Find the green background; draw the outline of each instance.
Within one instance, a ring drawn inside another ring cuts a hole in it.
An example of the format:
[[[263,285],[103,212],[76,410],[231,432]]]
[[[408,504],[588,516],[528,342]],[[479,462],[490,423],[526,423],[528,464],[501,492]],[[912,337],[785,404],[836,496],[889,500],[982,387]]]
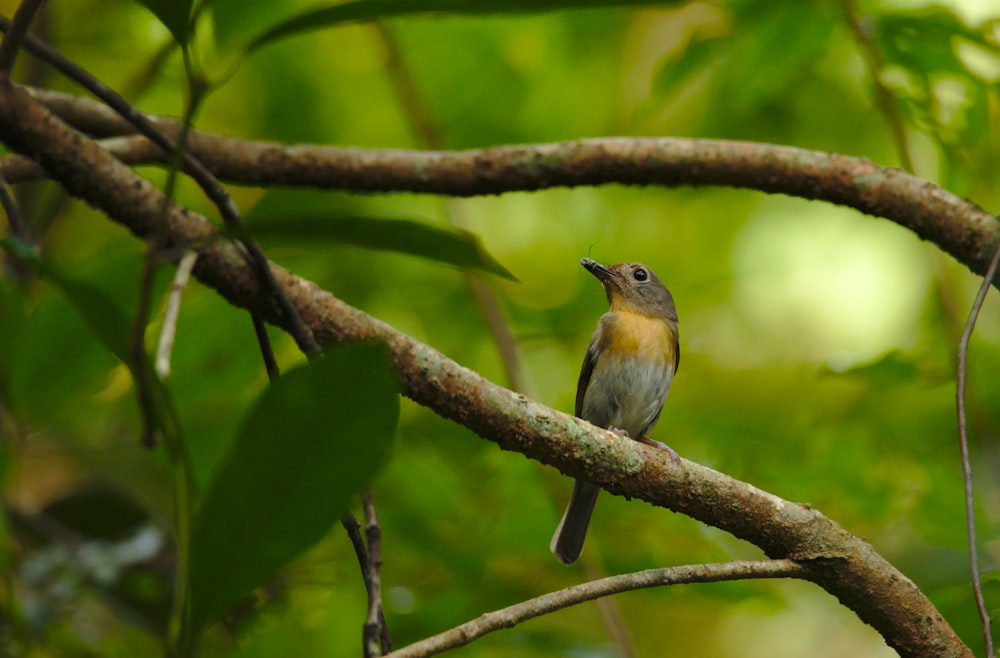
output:
[[[685,456],[790,500],[809,503],[872,545],[918,584],[970,646],[982,651],[969,580],[954,397],[956,340],[979,281],[963,267],[897,225],[825,204],[745,191],[608,186],[452,201],[420,195],[328,195],[330,211],[467,228],[518,282],[488,276],[516,338],[529,396],[570,412],[579,367],[590,333],[607,303],[596,281],[579,267],[579,257],[647,263],[671,289],[681,317],[682,366],[653,437]],[[387,16],[381,25],[351,23],[275,42],[244,56],[245,43],[309,4],[217,1],[201,17],[193,41],[193,65],[217,86],[195,120],[200,129],[251,139],[368,147],[423,148],[392,80],[409,75],[443,146],[456,149],[616,135],[726,138],[770,142],[866,157],[880,164],[900,165],[899,150],[841,3],[742,1],[505,14],[512,2],[477,3],[499,14]],[[373,485],[382,527],[386,616],[395,644],[402,646],[490,611],[591,577],[686,563],[762,557],[756,548],[680,515],[608,495],[601,496],[581,565],[565,569],[547,549],[572,483],[557,472],[498,448],[404,398],[396,440]],[[90,482],[104,482],[140,504],[164,529],[170,528],[172,473],[165,457],[139,446],[140,423],[128,369],[106,350],[56,287],[41,279],[22,287],[8,266],[0,309],[3,485],[7,510],[28,514]],[[897,99],[916,173],[991,210],[997,208],[997,89],[1000,59],[990,3],[862,3],[856,9],[883,64],[881,78]],[[638,655],[755,656],[893,656],[876,633],[812,584],[779,581],[685,586],[620,595],[612,601]],[[426,259],[346,245],[264,240],[268,257],[495,381],[506,384],[498,351],[460,271]],[[198,485],[205,488],[266,379],[247,316],[195,282],[183,300],[169,385]],[[281,573],[235,632],[215,627],[202,639],[203,656],[359,655],[366,594],[350,544],[339,526]],[[181,56],[173,51],[150,78],[142,74],[171,35],[146,8],[134,3],[82,1],[49,6],[45,38],[150,113],[183,114],[186,84]],[[2,530],[3,607],[14,646],[40,656],[129,655],[158,650],[160,641],[87,586],[39,618],[29,603],[24,541]],[[90,207],[72,201],[53,214],[54,187],[43,183],[18,190],[45,257],[64,271],[103,290],[132,316],[138,295],[144,245]],[[991,292],[970,349],[970,421],[983,569],[991,577],[1000,549],[998,469],[1000,321]],[[456,652],[456,656],[619,656],[600,606],[588,603],[497,633]],[[155,345],[172,268],[159,270],[148,341]],[[284,369],[303,361],[290,338],[274,330],[275,350]],[[217,213],[186,179],[178,199],[213,219]],[[244,212],[261,199],[263,190],[230,187]],[[35,83],[80,94],[57,74],[43,74]],[[400,51],[405,71],[386,60],[386,35]],[[991,610],[1000,599],[994,576],[985,585]],[[334,386],[314,393],[320,403],[345,393]],[[164,171],[150,167],[141,171],[162,184]],[[24,57],[18,75],[38,76]],[[389,12],[420,3],[383,3]]]

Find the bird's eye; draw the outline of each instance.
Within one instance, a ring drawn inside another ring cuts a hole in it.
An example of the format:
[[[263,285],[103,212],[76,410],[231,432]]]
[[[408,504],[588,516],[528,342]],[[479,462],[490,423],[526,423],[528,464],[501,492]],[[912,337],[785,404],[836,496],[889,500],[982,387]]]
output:
[[[633,273],[633,278],[637,281],[643,281],[647,280],[648,276],[647,272],[643,269],[639,268],[641,269],[636,269]]]

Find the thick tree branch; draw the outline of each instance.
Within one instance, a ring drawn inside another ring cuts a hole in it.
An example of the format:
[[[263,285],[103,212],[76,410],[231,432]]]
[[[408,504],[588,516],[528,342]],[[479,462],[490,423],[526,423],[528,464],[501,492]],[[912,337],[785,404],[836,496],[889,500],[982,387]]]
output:
[[[842,205],[896,222],[935,244],[981,276],[986,272],[1000,228],[996,218],[973,203],[899,169],[879,166],[863,158],[758,143],[672,138],[603,138],[546,144],[509,146],[454,152],[348,148],[252,142],[194,130],[189,141],[190,152],[219,178],[238,184],[267,186],[284,185],[366,192],[415,192],[468,196],[612,183],[661,186],[716,185],[778,193]],[[83,130],[102,135],[131,132],[109,116],[109,112],[94,102],[37,90],[31,92]],[[138,136],[109,141],[106,146],[127,164],[158,163],[166,157],[158,148]],[[42,173],[21,158],[0,157],[0,170],[11,183]],[[172,135],[180,125],[169,119],[157,119],[159,129]]]
[[[803,577],[807,571],[801,564],[791,560],[773,560],[769,561],[743,561],[724,563],[690,565],[656,569],[598,579],[553,592],[489,613],[436,635],[399,649],[389,655],[395,658],[424,658],[465,645],[493,631],[509,628],[528,620],[584,602],[624,592],[661,586],[753,579]]]
[[[342,302],[314,284],[272,264],[274,275],[321,344],[376,338],[387,342],[405,395],[502,447],[555,467],[567,475],[599,483],[615,493],[680,512],[754,543],[770,557],[794,559],[804,567],[804,577],[826,589],[873,627],[903,656],[970,656],[970,652],[917,587],[867,545],[809,506],[789,502],[688,460],[673,461],[659,452],[547,407],[494,384],[390,326]],[[689,163],[701,162],[692,150],[700,146],[717,156],[728,152],[737,162],[764,147],[741,144],[623,140],[582,142],[542,147],[513,147],[457,154],[397,152],[406,166],[384,161],[389,152],[341,151],[351,154],[348,177],[362,187],[364,166],[372,165],[369,175],[457,193],[509,189],[516,183],[532,190],[558,181],[582,183],[588,167],[610,180],[616,168],[634,172],[644,183],[680,170],[665,154],[687,152]],[[163,194],[95,143],[69,128],[21,89],[0,78],[0,137],[14,150],[32,156],[71,193],[97,207],[141,237],[149,236],[161,215]],[[977,249],[994,235],[996,222],[990,216],[928,184],[906,183],[899,173],[856,160],[773,147],[769,151],[801,161],[796,184],[779,177],[761,180],[770,188],[807,189],[839,167],[844,177],[853,172],[853,184],[840,177],[828,188],[859,194],[859,184],[870,191],[890,186],[896,192],[871,208],[912,206],[907,213],[930,235],[947,235],[951,229],[974,235],[959,243]],[[171,203],[161,230],[169,246],[194,246],[200,251],[194,275],[234,304],[251,309],[287,330],[288,322],[272,299],[260,294],[258,278],[230,241],[212,240],[216,229],[204,218]],[[601,152],[614,164],[593,169]],[[545,154],[558,158],[567,171],[552,167]],[[773,161],[763,167],[775,177],[781,169]],[[723,167],[710,176],[696,166],[706,181],[730,169]],[[411,168],[418,160],[428,167],[423,174]],[[815,168],[817,158],[827,162],[826,168]],[[555,178],[536,175],[548,170]]]

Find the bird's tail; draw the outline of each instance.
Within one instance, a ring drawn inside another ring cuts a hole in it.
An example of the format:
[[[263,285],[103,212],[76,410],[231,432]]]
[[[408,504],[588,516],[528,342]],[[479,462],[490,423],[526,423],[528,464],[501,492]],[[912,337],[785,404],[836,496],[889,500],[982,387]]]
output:
[[[596,485],[590,483],[576,480],[570,501],[550,544],[550,549],[563,564],[570,565],[576,561],[582,550],[587,530],[600,490]]]

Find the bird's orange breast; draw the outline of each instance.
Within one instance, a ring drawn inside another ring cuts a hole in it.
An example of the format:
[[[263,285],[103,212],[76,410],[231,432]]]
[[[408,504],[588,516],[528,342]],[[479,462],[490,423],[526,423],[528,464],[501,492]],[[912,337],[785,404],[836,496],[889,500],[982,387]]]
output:
[[[603,348],[613,354],[628,355],[633,359],[660,361],[671,364],[676,361],[676,332],[666,320],[636,313],[619,311],[610,315],[608,325],[605,325],[603,334],[604,344]]]

